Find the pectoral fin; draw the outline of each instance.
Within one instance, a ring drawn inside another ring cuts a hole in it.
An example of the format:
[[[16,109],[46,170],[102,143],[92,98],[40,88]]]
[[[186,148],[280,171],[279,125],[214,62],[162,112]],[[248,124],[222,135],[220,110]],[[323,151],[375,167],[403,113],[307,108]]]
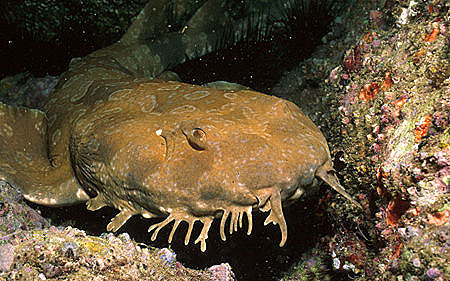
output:
[[[67,163],[63,163],[57,167],[53,167],[49,160],[47,150],[47,120],[44,112],[39,110],[22,107],[16,107],[4,104],[0,102],[0,178],[21,189],[25,198],[30,201],[40,204],[53,206],[68,205],[87,200],[89,197],[79,185],[73,176],[71,167],[67,158]]]

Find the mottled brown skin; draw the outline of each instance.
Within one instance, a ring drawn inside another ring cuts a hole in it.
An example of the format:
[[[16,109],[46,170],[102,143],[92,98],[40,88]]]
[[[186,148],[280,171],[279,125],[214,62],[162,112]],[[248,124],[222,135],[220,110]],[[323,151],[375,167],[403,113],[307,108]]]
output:
[[[170,242],[177,227],[183,221],[190,225],[184,242],[188,244],[195,221],[202,221],[203,227],[196,241],[204,252],[210,226],[216,216],[220,219],[220,235],[224,241],[227,218],[230,234],[242,226],[244,214],[247,218],[249,235],[252,228],[252,209],[270,212],[264,224],[272,222],[281,226],[281,247],[287,240],[287,229],[282,210],[282,202],[296,199],[308,188],[316,184],[319,177],[353,202],[339,184],[333,170],[326,141],[318,128],[291,102],[249,90],[219,90],[177,82],[146,78],[162,72],[170,65],[210,51],[215,36],[204,38],[208,33],[202,23],[205,11],[200,10],[187,24],[189,32],[161,35],[158,40],[143,41],[127,39],[78,60],[74,60],[45,105],[44,112],[0,104],[0,177],[20,187],[28,200],[44,205],[57,206],[87,201],[88,210],[96,210],[104,206],[115,207],[121,211],[107,226],[108,231],[117,231],[132,215],[139,214],[145,217],[167,217],[163,221],[150,227],[153,240],[165,225],[174,222],[169,238]],[[135,38],[140,33],[132,29],[125,38]],[[203,8],[214,7],[215,1],[208,1]]]

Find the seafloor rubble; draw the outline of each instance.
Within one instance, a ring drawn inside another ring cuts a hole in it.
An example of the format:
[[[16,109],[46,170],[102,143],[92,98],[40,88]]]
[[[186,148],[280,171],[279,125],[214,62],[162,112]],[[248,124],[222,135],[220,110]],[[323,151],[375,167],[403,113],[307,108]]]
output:
[[[53,226],[35,210],[26,205],[21,194],[5,182],[0,182],[0,280],[156,280],[199,280],[234,280],[234,275],[228,264],[215,265],[205,270],[200,271],[187,268],[177,261],[175,253],[166,248],[160,249],[146,246],[133,241],[127,233],[116,235],[110,233],[99,236],[87,235],[84,231],[68,226]]]
[[[311,57],[286,74],[273,89],[272,93],[294,101],[320,126],[329,143],[341,181],[348,191],[364,205],[364,212],[359,211],[330,191],[320,198],[321,206],[325,206],[331,230],[306,252],[298,251],[298,263],[285,273],[283,280],[446,280],[450,277],[449,225],[450,210],[448,188],[450,180],[449,115],[450,98],[449,33],[449,2],[444,0],[418,1],[397,1],[393,0],[355,1],[333,22],[329,33],[322,39],[323,43]],[[177,262],[172,251],[156,249],[137,244],[125,234],[118,235],[106,234],[99,237],[90,236],[75,228],[52,226],[33,209],[24,204],[20,194],[5,183],[0,183],[0,279],[37,280],[41,279],[90,280],[186,280],[233,280],[230,267],[225,264],[214,266],[205,271],[191,271]],[[4,79],[0,83],[1,98],[11,103],[37,107],[58,78],[51,77],[34,79],[25,74]]]

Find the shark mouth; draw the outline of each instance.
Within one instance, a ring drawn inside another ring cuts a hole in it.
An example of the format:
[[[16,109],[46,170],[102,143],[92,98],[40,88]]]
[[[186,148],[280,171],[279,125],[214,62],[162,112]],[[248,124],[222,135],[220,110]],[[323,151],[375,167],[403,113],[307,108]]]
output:
[[[170,211],[168,217],[164,220],[151,226],[147,231],[152,232],[151,241],[155,240],[160,230],[173,221],[173,225],[167,242],[171,243],[174,234],[180,223],[184,221],[188,223],[188,228],[184,242],[186,246],[189,243],[194,225],[196,221],[200,221],[203,225],[200,233],[194,243],[200,243],[200,247],[203,252],[206,250],[206,242],[209,230],[214,219],[214,215],[197,217],[187,213],[185,209],[179,208]],[[270,211],[270,212],[263,225],[271,223],[280,225],[281,235],[280,247],[284,246],[287,239],[287,228],[282,209],[282,204],[280,192],[277,188],[259,190],[260,196],[257,196],[259,202],[258,206],[261,211],[265,212]],[[243,227],[243,220],[246,215],[248,224],[247,231],[247,235],[251,234],[253,226],[252,215],[253,206],[231,206],[219,209],[222,211],[220,226],[220,235],[222,240],[226,241],[226,236],[225,232],[227,220],[229,218],[229,224],[228,231],[230,235],[234,232]]]

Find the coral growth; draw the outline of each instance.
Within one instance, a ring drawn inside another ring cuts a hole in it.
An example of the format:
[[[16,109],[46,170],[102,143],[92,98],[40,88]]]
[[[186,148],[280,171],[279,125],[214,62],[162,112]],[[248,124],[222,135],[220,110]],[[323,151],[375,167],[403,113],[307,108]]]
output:
[[[450,73],[448,50],[449,43],[448,22],[448,1],[404,1],[407,5],[400,5],[395,1],[372,1],[377,3],[355,3],[349,11],[342,25],[349,29],[349,35],[319,48],[310,59],[284,77],[284,81],[298,81],[314,72],[318,75],[318,86],[313,89],[291,87],[292,99],[299,103],[321,127],[327,135],[332,150],[336,156],[335,164],[343,179],[344,186],[358,196],[366,211],[358,214],[348,206],[330,203],[329,213],[337,234],[330,236],[316,247],[326,251],[319,254],[322,261],[329,260],[327,277],[347,273],[355,280],[445,280],[450,274],[448,265],[450,254],[448,245],[449,215],[449,202],[448,189],[450,181],[449,151]],[[315,105],[302,97],[313,94],[321,104]],[[298,272],[282,280],[303,280]],[[310,271],[305,266],[301,259],[302,272]],[[352,11],[365,17],[360,20]],[[355,235],[348,235],[350,228]],[[324,110],[324,102],[329,109]]]

